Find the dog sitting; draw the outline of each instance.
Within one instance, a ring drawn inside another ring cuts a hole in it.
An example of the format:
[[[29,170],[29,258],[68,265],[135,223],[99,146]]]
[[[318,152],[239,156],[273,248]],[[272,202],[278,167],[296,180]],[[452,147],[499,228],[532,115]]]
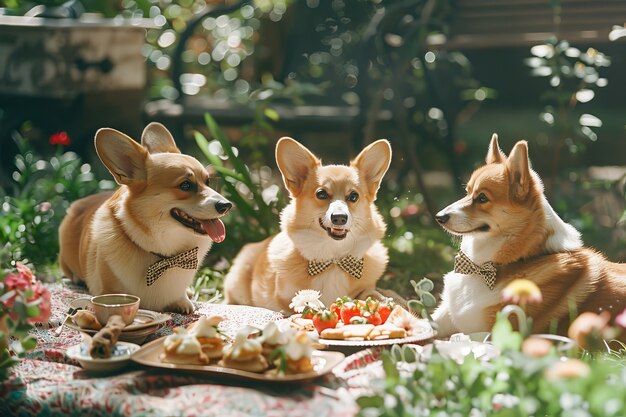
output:
[[[60,248],[59,263],[64,274],[76,282],[84,281],[92,294],[117,293],[129,293],[141,297],[141,307],[152,310],[191,313],[194,308],[186,292],[200,264],[214,242],[220,243],[225,237],[225,227],[220,219],[233,205],[209,186],[209,172],[194,158],[180,153],[170,132],[162,124],[152,123],[143,130],[141,145],[122,133],[110,128],[99,129],[95,137],[95,146],[100,159],[121,186],[113,193],[101,193],[78,200],[71,205],[59,229]]]
[[[527,142],[517,142],[508,158],[499,148],[497,137],[494,133],[486,158],[486,165],[475,170],[467,184],[465,197],[443,209],[436,216],[436,220],[451,234],[462,237],[460,251],[455,261],[455,270],[445,275],[442,300],[433,317],[437,324],[440,338],[459,332],[468,333],[490,331],[495,321],[496,313],[504,306],[500,292],[514,279],[525,278],[535,282],[542,292],[543,302],[527,305],[527,311],[533,318],[533,332],[546,332],[555,322],[559,333],[566,334],[571,306],[575,305],[577,313],[607,311],[613,315],[622,312],[626,306],[626,265],[608,262],[602,254],[583,246],[579,232],[555,213],[544,195],[542,181],[529,165]]]
[[[388,258],[387,251],[380,240],[384,235],[386,226],[374,203],[382,179],[389,167],[391,159],[391,148],[387,140],[379,140],[366,147],[349,165],[322,165],[320,160],[305,147],[291,138],[281,138],[276,145],[276,161],[292,200],[281,214],[281,232],[261,242],[245,245],[236,258],[225,280],[225,296],[228,303],[250,305],[286,311],[296,292],[303,289],[313,289],[321,291],[321,301],[328,306],[339,296],[359,297],[380,296],[374,287],[386,268]]]

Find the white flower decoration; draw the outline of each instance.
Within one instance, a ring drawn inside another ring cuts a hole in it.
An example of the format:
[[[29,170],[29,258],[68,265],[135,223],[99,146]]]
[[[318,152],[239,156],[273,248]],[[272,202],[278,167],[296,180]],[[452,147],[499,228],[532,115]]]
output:
[[[320,309],[325,307],[323,303],[318,299],[321,297],[321,293],[319,291],[310,289],[306,289],[298,291],[292,299],[291,303],[289,304],[289,308],[294,310],[297,313],[302,313],[302,312],[306,306],[316,309]]]

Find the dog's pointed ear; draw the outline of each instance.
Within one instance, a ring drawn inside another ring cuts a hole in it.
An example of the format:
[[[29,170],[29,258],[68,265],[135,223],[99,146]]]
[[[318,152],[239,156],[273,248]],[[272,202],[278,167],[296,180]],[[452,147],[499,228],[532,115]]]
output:
[[[383,138],[365,147],[356,158],[351,162],[351,166],[355,168],[359,171],[361,177],[367,185],[369,194],[375,199],[378,190],[383,177],[387,171],[390,165],[392,156],[392,150],[389,142]]]
[[[532,179],[531,177],[530,164],[528,156],[528,146],[526,141],[518,141],[514,147],[505,163],[505,165],[512,191],[515,197],[520,198],[524,198],[528,193],[530,189]]]
[[[175,142],[173,137],[167,128],[161,124],[156,122],[152,122],[146,126],[142,134],[141,140],[141,144],[147,149],[150,154],[159,153],[181,153]]]
[[[506,159],[506,155],[502,151],[499,146],[497,133],[494,133],[492,136],[487,155],[484,161],[488,164],[499,163],[503,163]]]
[[[114,129],[108,128],[102,128],[97,131],[94,139],[96,151],[103,163],[111,173],[119,184],[129,185],[139,183],[146,180],[146,171],[145,167],[148,156],[148,151],[138,143],[126,135]]]
[[[321,165],[320,160],[304,146],[292,138],[284,137],[277,142],[275,154],[277,165],[282,174],[284,183],[292,196],[295,197],[299,195],[310,172]]]

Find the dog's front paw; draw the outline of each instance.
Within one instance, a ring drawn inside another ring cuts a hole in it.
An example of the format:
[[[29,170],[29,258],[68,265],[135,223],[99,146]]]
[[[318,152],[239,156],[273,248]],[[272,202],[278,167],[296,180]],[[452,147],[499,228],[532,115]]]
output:
[[[182,314],[192,314],[195,309],[193,303],[185,296],[168,306],[167,310],[170,311]]]

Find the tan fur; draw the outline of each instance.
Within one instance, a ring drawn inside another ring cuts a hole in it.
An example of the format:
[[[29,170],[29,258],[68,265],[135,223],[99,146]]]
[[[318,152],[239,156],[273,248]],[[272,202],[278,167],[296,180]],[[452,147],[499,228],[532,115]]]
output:
[[[170,133],[159,123],[151,123],[143,132],[141,145],[120,132],[110,129],[101,129],[96,133],[95,144],[100,158],[121,186],[113,193],[102,193],[84,198],[73,203],[59,229],[60,248],[59,263],[65,275],[77,281],[84,281],[92,294],[117,293],[130,293],[141,297],[141,308],[176,311],[187,313],[193,311],[193,306],[186,294],[186,288],[190,285],[197,270],[170,268],[151,286],[147,286],[146,273],[149,266],[159,260],[161,256],[168,257],[198,247],[199,265],[213,243],[211,237],[197,232],[176,220],[170,210],[176,208],[196,219],[214,222],[226,212],[218,213],[216,203],[230,204],[207,185],[209,173],[195,158],[180,153]],[[188,192],[180,188],[183,181],[189,181],[193,186]]]
[[[467,196],[450,205],[437,214],[437,220],[452,234],[462,236],[461,248],[476,263],[494,262],[497,268],[496,285],[492,293],[484,283],[482,277],[451,272],[444,277],[444,290],[441,304],[433,316],[441,328],[440,337],[459,331],[467,333],[490,330],[494,323],[496,313],[504,306],[499,293],[514,279],[523,278],[535,281],[542,293],[544,302],[528,305],[528,312],[533,318],[533,332],[545,332],[554,327],[560,334],[565,334],[570,321],[570,313],[610,311],[613,316],[626,309],[626,265],[608,262],[603,255],[591,249],[583,247],[577,231],[559,218],[546,201],[541,180],[530,167],[526,141],[518,142],[508,158],[501,152],[494,134],[486,159],[487,164],[474,171],[467,185]],[[488,201],[481,203],[481,193]]]
[[[291,194],[291,201],[281,214],[281,232],[261,242],[246,245],[237,256],[225,282],[225,296],[228,303],[252,305],[278,310],[288,310],[290,301],[298,290],[315,289],[322,291],[322,300],[327,306],[337,297],[347,295],[353,297],[380,296],[375,289],[376,283],[385,270],[388,258],[386,249],[380,242],[387,228],[374,203],[380,183],[389,166],[391,158],[391,149],[387,141],[381,139],[365,148],[349,166],[337,165],[326,166],[306,148],[291,138],[282,138],[276,145],[276,159],[286,187]],[[363,275],[360,279],[350,276],[335,265],[331,265],[327,270],[313,277],[307,274],[308,260],[323,260],[340,258],[348,255],[364,259]],[[350,227],[344,239],[334,240],[320,224],[320,220],[325,218],[332,209],[349,210]],[[320,200],[315,194],[321,189],[325,190],[330,198]],[[359,198],[355,203],[347,200],[351,192],[358,192]]]

